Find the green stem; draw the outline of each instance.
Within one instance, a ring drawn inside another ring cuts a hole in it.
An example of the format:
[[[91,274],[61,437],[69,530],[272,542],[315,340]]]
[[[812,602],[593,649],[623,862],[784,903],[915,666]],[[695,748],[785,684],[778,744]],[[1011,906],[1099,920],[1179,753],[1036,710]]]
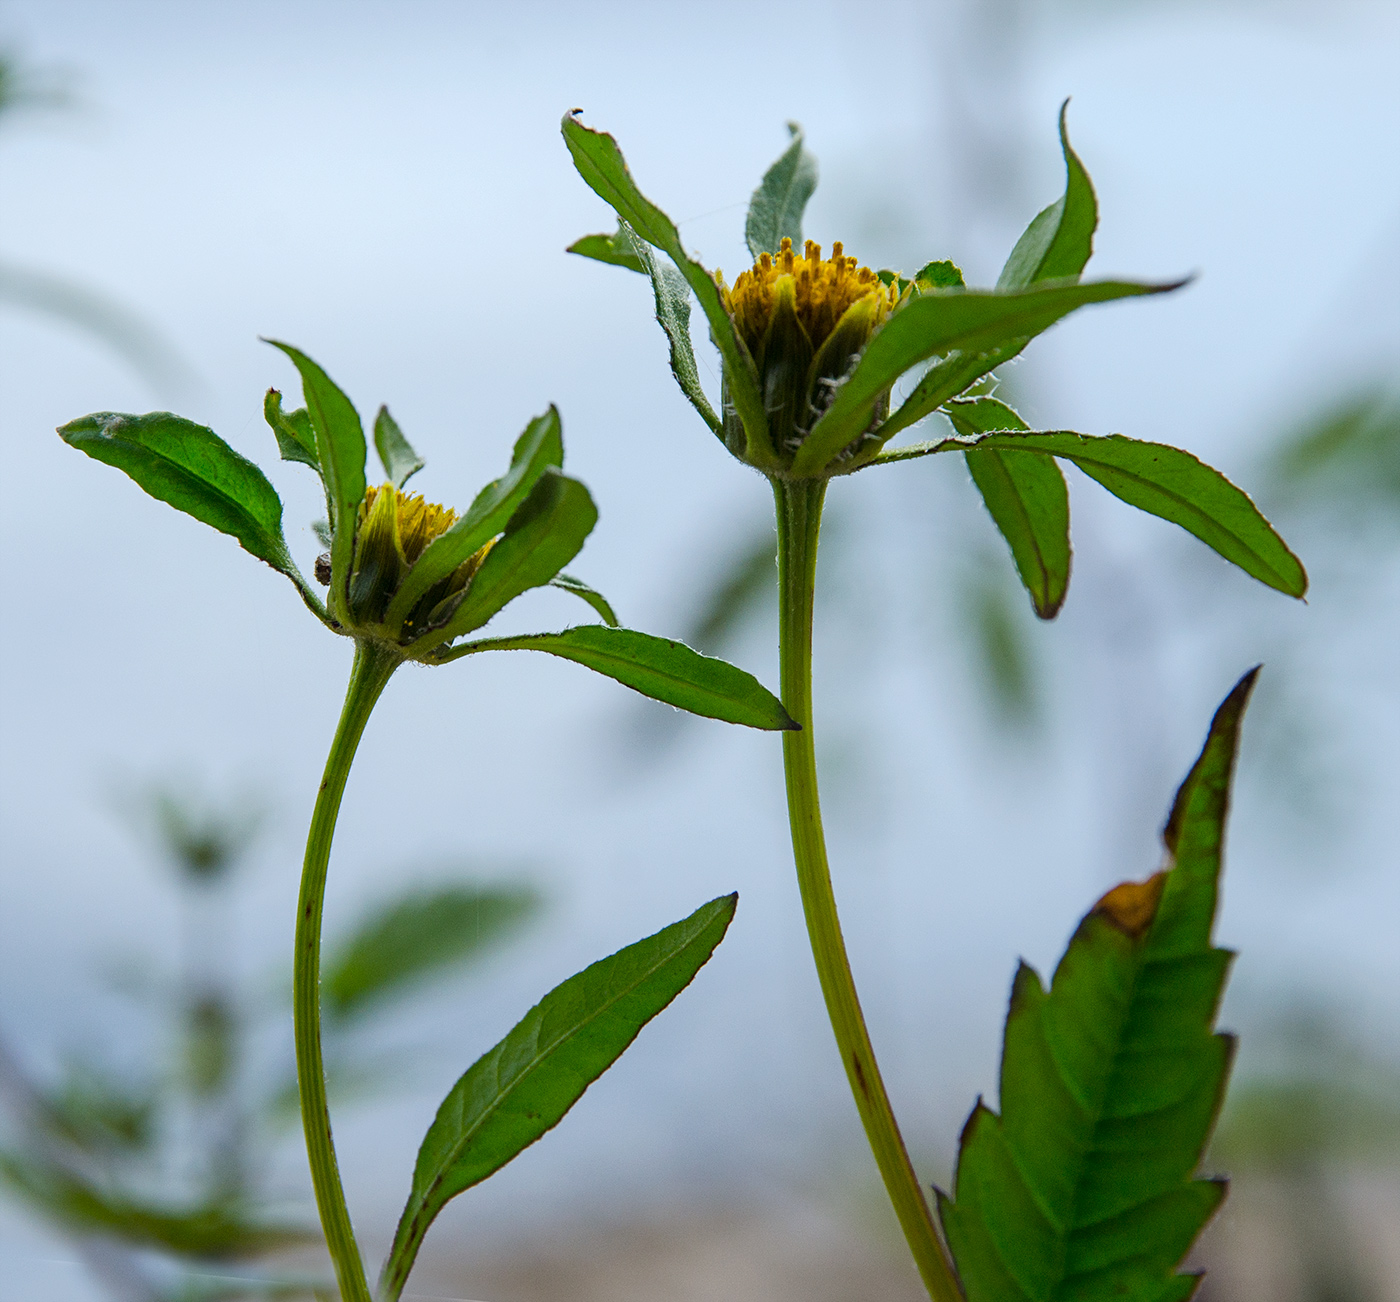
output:
[[[358,1250],[338,1168],[328,1108],[322,1051],[319,987],[322,915],[330,850],[345,785],[362,733],[379,695],[400,662],[399,657],[365,642],[358,642],[340,720],[327,759],[308,834],[298,907],[294,965],[294,1018],[298,1089],[310,1170],[326,1243],[333,1261],[343,1302],[372,1302],[364,1266]]]
[[[825,480],[773,480],[778,526],[781,688],[784,707],[802,729],[783,733],[783,751],[793,850],[809,936],[828,1013],[855,1101],[878,1167],[930,1297],[939,1302],[962,1302],[962,1294],[900,1133],[876,1061],[855,988],[834,899],[820,813],[812,724],[811,685],[813,607],[818,542]]]

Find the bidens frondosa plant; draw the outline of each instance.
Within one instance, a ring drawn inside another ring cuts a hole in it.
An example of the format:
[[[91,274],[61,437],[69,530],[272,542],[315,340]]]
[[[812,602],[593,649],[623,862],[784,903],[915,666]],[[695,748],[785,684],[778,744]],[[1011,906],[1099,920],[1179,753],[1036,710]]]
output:
[[[1177,523],[1263,583],[1298,598],[1307,588],[1304,569],[1243,492],[1187,452],[1160,443],[1032,429],[993,392],[996,371],[1057,321],[1086,305],[1173,291],[1185,282],[1081,281],[1099,216],[1092,184],[1069,143],[1062,110],[1059,129],[1067,176],[1064,194],[1032,220],[991,289],[969,289],[954,263],[934,260],[910,276],[865,267],[838,242],[829,258],[802,236],[802,214],[818,175],[799,132],[753,193],[744,232],[754,264],[729,283],[685,250],[674,222],[639,190],[614,139],[565,115],[562,132],[580,175],[617,213],[617,233],[583,237],[570,251],[648,275],[675,378],[696,411],[732,454],[770,479],[776,507],[782,700],[800,729],[783,736],[792,846],[814,958],[841,1057],[875,1158],[925,1285],[942,1302],[1046,1302],[1053,1298],[1185,1298],[1195,1281],[1172,1273],[1215,1205],[1220,1191],[1191,1180],[1219,1102],[1225,1066],[1209,1033],[1219,988],[1189,975],[1191,962],[1224,978],[1209,940],[1224,802],[1245,684],[1223,709],[1201,762],[1182,791],[1167,837],[1173,855],[1182,836],[1200,851],[1189,870],[1180,862],[1133,928],[1106,904],[1085,919],[1047,997],[1036,979],[1019,979],[1007,1027],[1000,1119],[980,1108],[965,1133],[954,1199],[941,1202],[941,1231],[905,1148],[865,1028],[836,912],[819,808],[811,707],[811,642],[818,535],[828,482],[871,467],[948,451],[960,451],[1041,618],[1053,618],[1065,598],[1070,572],[1069,495],[1056,458],[1071,462],[1127,503]],[[1124,972],[1139,973],[1148,953],[1181,957],[1176,991],[1154,1011],[1122,1004]],[[700,383],[688,324],[693,293],[722,361],[718,412]],[[927,441],[890,448],[893,437],[931,416],[947,424]],[[1030,1010],[1050,1020],[1047,1045],[1026,1046]],[[1182,906],[1193,916],[1189,946],[1173,918]],[[1188,799],[1203,771],[1215,801]],[[1179,995],[1177,1022],[1163,1012]]]
[[[284,413],[278,391],[268,392],[264,411],[284,459],[303,463],[318,474],[326,492],[328,551],[317,558],[310,583],[293,560],[283,534],[281,500],[264,474],[209,429],[165,412],[136,416],[101,413],[73,421],[59,431],[69,444],[124,471],[147,492],[238,540],[245,549],[292,580],[305,603],[329,629],[354,641],[354,656],[345,702],[312,814],[302,873],[295,944],[294,1003],[298,1088],[312,1180],[341,1298],[369,1302],[371,1293],[342,1188],[331,1130],[322,1053],[319,986],[322,913],[332,838],[349,770],[371,711],[395,670],[404,663],[440,664],[485,650],[531,649],[575,661],[657,699],[700,714],[771,731],[794,727],[779,702],[747,673],[674,642],[618,627],[609,604],[594,590],[563,572],[595,525],[597,512],[585,486],[562,473],[562,435],[555,409],[532,421],[516,443],[508,472],[482,489],[462,513],[403,490],[423,464],[384,407],[374,423],[374,440],[387,480],[376,487],[366,483],[367,440],[354,405],[315,362],[292,347],[278,343],[300,372],[306,406]],[[588,1087],[695,975],[725,934],[737,900],[730,895],[573,976],[545,997],[510,1034],[466,1072],[448,1096],[421,1147],[408,1200],[376,1290],[382,1302],[399,1298],[425,1234],[446,1201],[489,1176],[555,1125]],[[604,622],[539,634],[467,640],[522,592],[549,584],[588,601]]]

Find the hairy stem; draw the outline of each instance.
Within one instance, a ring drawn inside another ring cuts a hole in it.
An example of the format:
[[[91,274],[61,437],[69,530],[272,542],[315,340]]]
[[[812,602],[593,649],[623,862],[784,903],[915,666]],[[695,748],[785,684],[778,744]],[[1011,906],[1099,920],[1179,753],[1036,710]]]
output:
[[[372,1302],[364,1266],[358,1250],[338,1168],[328,1109],[322,1050],[319,988],[322,916],[329,857],[344,788],[363,730],[381,692],[400,662],[396,655],[357,641],[352,670],[339,723],[327,759],[308,834],[298,906],[294,966],[294,1020],[298,1087],[308,1158],[321,1222],[343,1302]]]
[[[781,689],[783,705],[802,730],[783,733],[783,751],[793,850],[809,936],[828,1013],[855,1101],[878,1167],[928,1292],[935,1302],[962,1302],[962,1295],[900,1133],[876,1061],[855,988],[834,899],[820,813],[812,724],[811,685],[813,607],[817,551],[825,480],[773,481],[778,527]]]

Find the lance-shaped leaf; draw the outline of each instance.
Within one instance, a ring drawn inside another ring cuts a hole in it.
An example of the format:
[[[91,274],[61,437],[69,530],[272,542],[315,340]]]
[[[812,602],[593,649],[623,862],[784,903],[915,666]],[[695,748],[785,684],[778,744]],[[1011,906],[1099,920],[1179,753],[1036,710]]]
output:
[[[614,137],[585,127],[571,114],[564,116],[561,129],[576,166],[584,180],[640,238],[669,255],[694,293],[710,326],[712,337],[725,362],[728,396],[744,427],[751,449],[768,447],[767,420],[754,365],[723,305],[714,277],[686,254],[673,221],[638,190]]]
[[[751,197],[745,225],[746,244],[755,261],[765,252],[777,254],[783,238],[789,238],[795,250],[803,249],[802,220],[805,207],[817,185],[818,171],[816,159],[805,149],[803,134],[798,123],[788,122],[792,143],[767,171]]]
[[[365,495],[366,442],[358,413],[346,395],[333,383],[319,365],[296,348],[275,340],[266,340],[289,356],[301,376],[305,401],[316,439],[317,455],[330,506],[332,533],[332,579],[330,603],[333,613],[340,610],[352,554],[357,513]]]
[[[425,463],[409,443],[390,413],[386,405],[381,405],[376,417],[374,428],[374,441],[379,458],[388,478],[396,488],[401,488],[410,477],[424,467]]]
[[[968,469],[992,517],[1009,546],[1018,571],[1040,619],[1054,619],[1066,595],[1071,563],[1068,490],[1062,473],[1050,455],[1032,452],[1018,453],[978,447],[965,452]],[[958,433],[968,436],[995,430],[1025,430],[1025,423],[1008,405],[986,396],[950,407],[949,414]]]
[[[282,393],[271,387],[264,398],[264,414],[266,422],[273,430],[282,460],[297,462],[308,465],[320,475],[320,466],[317,454],[315,435],[307,408],[298,408],[290,412],[283,412],[281,404]]]
[[[552,405],[547,412],[531,421],[514,445],[510,467],[505,474],[482,489],[463,516],[431,542],[406,576],[387,610],[384,622],[397,628],[429,588],[448,575],[502,530],[548,469],[563,466],[562,432],[558,411]]]
[[[550,468],[541,478],[507,524],[504,534],[485,557],[452,616],[439,631],[425,634],[418,642],[425,650],[481,627],[513,599],[531,588],[547,585],[577,554],[597,521],[597,510],[585,485]]]
[[[896,310],[871,339],[850,377],[841,384],[830,407],[817,421],[795,457],[792,472],[796,477],[818,474],[869,426],[876,401],[906,371],[931,357],[957,350],[979,355],[1010,341],[1024,341],[1042,332],[1070,313],[1089,304],[1170,291],[1179,285],[1105,281],[1082,284],[1057,284],[1021,291],[937,291],[913,297]],[[903,427],[900,410],[880,431],[881,438]]]
[[[1212,1030],[1231,955],[1211,945],[1226,814],[1240,722],[1255,675],[1249,673],[1218,710],[1200,757],[1179,791],[1164,833],[1169,867],[1143,883],[1125,883],[1105,895],[1080,924],[1046,992],[1038,975],[1024,963],[1016,975],[1007,1019],[1000,1082],[1000,1116],[978,1102],[963,1132],[952,1197],[939,1194],[940,1216],[969,1302],[1109,1302],[1129,1298],[1152,1302],[1186,1302],[1200,1281],[1174,1272],[1225,1193],[1224,1182],[1193,1178],[1218,1113],[1233,1051],[1233,1040]]]
[[[1096,197],[1088,174],[1069,143],[1066,124],[1068,99],[1060,110],[1059,132],[1066,169],[1066,189],[1059,199],[1036,216],[1015,246],[997,281],[997,289],[1021,289],[1040,281],[1078,277],[1091,256],[1093,236],[1098,222]]]
[[[594,609],[608,626],[617,627],[619,622],[610,604],[599,592],[574,576],[560,573],[550,581],[550,586],[569,592],[578,597]]]
[[[630,630],[585,624],[556,633],[479,640],[450,648],[438,656],[444,661],[483,651],[523,649],[541,651],[578,663],[652,698],[702,716],[766,730],[789,730],[798,728],[778,700],[750,674],[722,660],[702,655],[681,643]]]
[[[237,539],[244,549],[295,580],[299,578],[283,537],[281,500],[263,472],[208,428],[169,413],[159,412],[139,416],[97,412],[61,426],[58,431],[67,444],[123,471],[152,496]]]
[[[585,969],[550,992],[502,1041],[473,1065],[448,1094],[425,1138],[416,1162],[411,1191],[379,1282],[379,1296],[389,1302],[399,1298],[426,1231],[448,1200],[494,1173],[558,1123],[588,1087],[627,1049],[644,1025],[664,1009],[696,975],[725,934],[738,900],[731,894],[709,902],[687,918]]]
[[[636,247],[624,224],[619,220],[618,230],[614,235],[596,234],[582,237],[566,248],[567,252],[612,265],[620,266],[645,275],[646,269],[638,255]]]
[[[1303,597],[1308,585],[1306,570],[1247,495],[1216,470],[1186,451],[1166,445],[1131,439],[1121,435],[1090,436],[1064,431],[1008,431],[967,439],[961,437],[910,445],[881,454],[872,464],[884,464],[952,450],[984,449],[1041,451],[1073,463],[1119,498],[1142,510],[1178,524],[1258,580],[1290,596]]]

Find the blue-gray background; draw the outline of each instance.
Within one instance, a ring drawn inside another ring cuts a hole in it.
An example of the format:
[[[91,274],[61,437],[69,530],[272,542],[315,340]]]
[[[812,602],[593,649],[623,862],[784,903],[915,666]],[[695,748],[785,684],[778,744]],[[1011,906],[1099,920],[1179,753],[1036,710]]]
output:
[[[1086,311],[1039,341],[1013,377],[1033,424],[1179,442],[1252,487],[1272,445],[1318,405],[1395,367],[1400,348],[1400,22],[1392,5],[1158,5],[738,4],[116,4],[26,0],[0,8],[0,37],[33,60],[72,67],[79,111],[12,122],[0,142],[0,256],[89,284],[137,309],[189,359],[194,379],[153,388],[99,343],[35,314],[0,313],[1,569],[0,1017],[39,1065],[96,1036],[133,1058],[154,1051],[125,1003],[93,996],[102,968],[133,952],[174,961],[173,898],[119,809],[131,784],[161,777],[203,791],[253,790],[274,812],[239,912],[238,962],[271,989],[289,947],[299,847],[350,658],[272,571],[59,442],[53,426],[84,412],[177,406],[262,463],[284,495],[292,545],[309,566],[318,501],[305,469],[278,463],[259,405],[269,383],[297,393],[292,368],[257,335],[291,340],[322,362],[366,413],[385,400],[430,465],[413,486],[459,507],[504,466],[513,436],[551,400],[562,409],[569,469],[593,489],[602,519],[574,570],[604,590],[630,625],[678,636],[708,580],[766,509],[766,486],[724,455],[673,387],[643,281],[562,252],[612,217],[575,175],[556,126],[570,107],[617,135],[638,178],[708,265],[741,270],[746,197],[797,118],[823,168],[806,229],[879,267],[951,257],[986,284],[1021,227],[1063,184],[1053,122],[1062,97],[1103,212],[1092,273],[1200,277],[1173,298]],[[1396,842],[1399,567],[1387,535],[1346,550],[1320,529],[1298,540],[1316,583],[1307,607],[1261,590],[1188,538],[1072,477],[1077,563],[1065,615],[1031,635],[1047,704],[1039,732],[992,728],[941,568],[998,545],[953,458],[838,483],[844,542],[817,644],[818,721],[838,888],[856,971],[893,1094],[928,1179],[946,1176],[958,1124],[978,1091],[993,1092],[1000,1016],[1017,956],[1046,969],[1097,892],[1156,866],[1158,824],[1218,699],[1251,663],[1271,666],[1246,739],[1220,938],[1239,950],[1233,1020],[1301,993],[1340,1008],[1389,1052],[1400,1012]],[[394,1105],[346,1110],[338,1130],[349,1189],[376,1251],[403,1195],[417,1138],[454,1075],[559,978],[726,890],[742,895],[732,935],[694,985],[547,1140],[444,1217],[459,1241],[484,1243],[666,1203],[868,1179],[861,1138],[824,1022],[787,855],[776,738],[700,723],[659,742],[654,708],[572,666],[521,654],[399,675],[373,720],[351,782],[333,864],[330,921],[455,857],[530,875],[551,897],[546,921],[469,984],[418,1008],[405,1039],[431,1029],[444,1045]],[[0,1270],[13,1278],[63,1252],[5,1213]],[[582,612],[559,593],[521,600],[502,627],[556,628]],[[777,657],[765,630],[732,652],[772,685]]]

